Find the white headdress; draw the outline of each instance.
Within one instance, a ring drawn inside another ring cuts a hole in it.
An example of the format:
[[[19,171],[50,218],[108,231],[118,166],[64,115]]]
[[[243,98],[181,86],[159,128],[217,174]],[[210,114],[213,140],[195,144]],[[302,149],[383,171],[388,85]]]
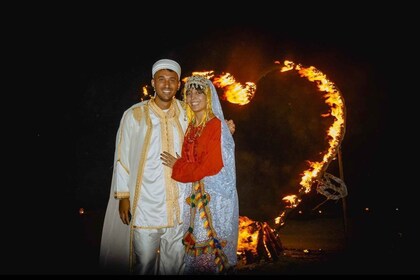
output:
[[[157,71],[164,69],[169,69],[174,71],[178,74],[178,78],[181,79],[181,67],[176,61],[169,59],[161,59],[154,63],[154,64],[152,68],[152,77],[154,76]]]
[[[236,178],[235,155],[235,145],[233,137],[226,123],[220,101],[215,87],[211,81],[207,79],[207,83],[211,90],[212,108],[213,114],[220,120],[222,125],[221,130],[222,130],[221,139],[222,155],[224,167],[222,169],[219,173],[213,176],[208,176],[204,178],[205,182],[210,183],[221,186],[225,186],[218,191],[223,192],[229,192],[235,189],[236,191]]]
[[[230,264],[236,264],[237,256],[237,247],[238,235],[236,234],[238,231],[239,209],[236,185],[235,147],[234,139],[226,123],[218,95],[212,82],[208,80],[208,84],[211,90],[212,96],[212,110],[215,116],[221,120],[221,142],[223,166],[218,174],[211,176],[207,176],[203,179],[205,186],[209,187],[219,194],[233,204],[229,207],[220,209],[217,211],[232,211],[234,218],[230,221],[226,221],[224,227],[228,232],[231,231],[231,234],[224,232],[217,233],[225,236],[227,243],[226,247],[224,247],[224,252],[228,258]]]

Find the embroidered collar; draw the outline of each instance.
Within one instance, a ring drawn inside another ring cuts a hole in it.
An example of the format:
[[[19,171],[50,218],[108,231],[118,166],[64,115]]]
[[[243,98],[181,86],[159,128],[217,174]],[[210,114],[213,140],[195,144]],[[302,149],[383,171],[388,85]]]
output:
[[[179,109],[177,105],[176,106],[176,101],[174,98],[169,108],[166,112],[159,107],[154,100],[154,98],[153,98],[149,100],[148,105],[153,112],[160,118],[173,118],[178,116],[179,114]]]

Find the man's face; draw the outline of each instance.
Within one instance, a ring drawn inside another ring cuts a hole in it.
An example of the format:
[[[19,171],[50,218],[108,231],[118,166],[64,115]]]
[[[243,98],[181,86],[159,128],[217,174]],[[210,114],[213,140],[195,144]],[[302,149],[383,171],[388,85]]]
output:
[[[158,104],[161,103],[166,103],[171,102],[174,97],[180,86],[180,82],[178,76],[176,72],[169,70],[163,69],[156,72],[152,81],[152,86],[154,87],[156,94],[155,100]]]

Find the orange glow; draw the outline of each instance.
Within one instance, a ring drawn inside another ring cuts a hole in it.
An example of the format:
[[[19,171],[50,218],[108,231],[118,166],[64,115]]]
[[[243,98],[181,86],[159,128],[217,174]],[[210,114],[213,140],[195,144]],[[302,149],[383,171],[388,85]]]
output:
[[[251,82],[245,82],[245,86],[237,82],[233,76],[229,73],[224,74],[224,75],[214,78],[214,84],[220,88],[224,89],[224,97],[230,102],[235,104],[244,105],[249,103],[253,97],[256,91],[256,87],[255,83]]]
[[[239,225],[238,248],[238,252],[251,251],[251,252],[256,254],[257,252],[256,248],[257,248],[258,235],[258,231],[256,227],[254,226],[255,222],[247,217],[245,216],[240,216],[239,219]]]
[[[285,208],[294,208],[300,203],[300,199],[296,196],[298,195],[289,195],[284,197],[281,199],[289,204],[285,206],[287,207]]]
[[[148,90],[148,86],[143,86],[142,89],[142,94],[140,98],[140,101],[142,101],[146,99],[149,99],[150,97]]]
[[[248,263],[251,263],[262,258],[263,258],[267,261],[277,260],[283,249],[278,237],[266,222],[260,222],[254,221],[244,216],[240,216],[239,221],[239,230],[238,245],[237,256],[240,257]]]

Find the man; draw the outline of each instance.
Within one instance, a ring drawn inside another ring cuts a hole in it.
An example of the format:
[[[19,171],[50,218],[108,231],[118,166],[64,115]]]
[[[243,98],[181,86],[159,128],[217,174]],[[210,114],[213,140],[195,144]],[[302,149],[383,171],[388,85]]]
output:
[[[182,195],[184,186],[171,179],[171,169],[161,166],[160,155],[161,151],[168,149],[174,153],[180,153],[181,145],[186,127],[185,112],[180,101],[174,97],[180,87],[181,67],[177,62],[169,59],[160,59],[153,65],[151,83],[155,91],[155,96],[149,100],[137,103],[124,112],[117,134],[114,161],[114,168],[111,186],[111,193],[105,217],[102,235],[100,254],[100,264],[107,272],[118,273],[151,274],[182,274],[184,250],[182,239],[183,235],[181,218],[183,199]]]
[[[184,233],[182,227],[182,208],[185,198],[185,185],[171,179],[171,168],[162,165],[160,158],[161,151],[168,151],[172,154],[180,154],[184,135],[187,125],[184,103],[176,99],[175,95],[181,85],[181,67],[176,61],[168,59],[161,59],[154,63],[152,70],[152,77],[151,84],[155,91],[155,96],[148,100],[135,104],[125,111],[121,120],[117,135],[110,197],[105,215],[100,252],[100,265],[106,273],[119,273],[172,275],[183,273],[184,265],[184,253],[185,249],[182,243]],[[234,130],[234,124],[229,120],[231,134]]]

